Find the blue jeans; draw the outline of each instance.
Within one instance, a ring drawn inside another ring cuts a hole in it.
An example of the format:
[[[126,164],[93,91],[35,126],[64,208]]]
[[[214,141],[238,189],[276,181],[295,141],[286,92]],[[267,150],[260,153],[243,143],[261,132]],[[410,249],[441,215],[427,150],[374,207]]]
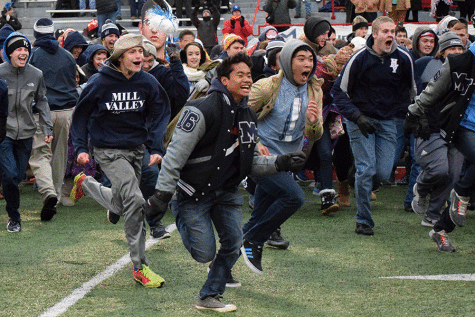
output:
[[[131,16],[136,17],[137,17],[141,16],[141,12],[144,2],[144,0],[131,0],[129,1],[130,5],[130,12]]]
[[[98,26],[98,30],[99,36],[101,32],[99,31],[101,30],[103,25],[107,19],[111,19],[114,24],[116,23],[116,19],[119,11],[116,11],[112,12],[106,12],[108,13],[97,14]]]
[[[289,218],[305,203],[305,195],[303,191],[293,178],[291,172],[282,172],[276,175],[259,177],[254,179],[257,184],[254,196],[254,208],[252,212],[251,217],[243,226],[244,239],[253,244],[262,246],[267,241],[271,234]]]
[[[397,132],[395,120],[380,120],[369,118],[377,128],[375,134],[369,134],[368,138],[364,137],[356,124],[350,121],[347,122],[347,129],[353,154],[354,155],[356,171],[355,180],[355,193],[357,209],[356,217],[358,223],[362,223],[374,228],[374,223],[371,213],[370,199],[373,186],[373,181],[380,182],[388,179],[391,174],[396,146],[396,140]]]
[[[475,191],[475,132],[460,126],[457,131],[454,141],[454,145],[463,155],[465,159],[463,171],[461,174],[460,178],[455,184],[454,188],[458,195],[465,197],[470,197]]]
[[[176,219],[177,228],[181,235],[184,246],[196,261],[204,263],[214,260],[207,279],[200,292],[201,298],[223,294],[225,289],[227,274],[232,268],[239,257],[239,250],[242,243],[242,207],[243,199],[237,187],[233,192],[219,190],[200,197],[198,201],[179,192],[176,200],[171,201],[171,210]],[[216,255],[216,242],[213,227],[213,223],[219,237],[220,249]]]
[[[86,0],[79,0],[79,7],[82,11],[83,10],[87,9],[86,2]],[[95,5],[95,0],[91,0],[87,1],[89,2],[89,9],[96,9]]]
[[[414,149],[415,139],[412,133],[408,138],[404,134],[404,130],[403,128],[405,119],[396,118],[395,120],[397,129],[397,141],[396,150],[393,167],[396,165],[405,147],[407,142],[409,142],[409,154],[411,158],[411,164],[412,162],[411,171],[409,175],[408,186],[404,202],[404,208],[407,209],[412,208],[411,205],[414,196],[413,192],[413,188],[416,182],[416,180],[421,171],[421,168],[415,158],[415,154]]]
[[[31,153],[33,138],[17,140],[13,140],[7,137],[0,145],[0,169],[2,173],[2,181],[3,193],[6,203],[6,210],[10,218],[16,222],[21,222],[21,219],[19,211],[20,201],[20,194],[18,186],[24,176]]]
[[[309,0],[305,0],[305,7],[306,15],[310,15],[311,13],[311,1]],[[297,0],[297,7],[296,5],[295,10],[296,14],[301,14],[302,0]]]

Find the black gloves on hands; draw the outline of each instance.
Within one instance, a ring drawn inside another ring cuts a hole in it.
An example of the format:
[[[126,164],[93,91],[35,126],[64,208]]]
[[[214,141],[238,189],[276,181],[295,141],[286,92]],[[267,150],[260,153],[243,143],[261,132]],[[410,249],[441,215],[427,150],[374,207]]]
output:
[[[424,140],[429,140],[431,132],[429,126],[428,119],[423,115],[419,117],[415,115],[410,112],[408,112],[405,119],[404,126],[404,135],[408,135],[412,133],[416,138],[421,138]]]
[[[233,19],[232,18],[230,22],[231,24],[231,28],[234,29],[235,27],[235,22],[237,22]]]
[[[167,192],[157,191],[146,201],[144,205],[144,209],[145,215],[151,218],[157,222],[161,220],[165,214],[168,208],[168,204],[172,197],[174,193]]]
[[[361,114],[357,119],[355,123],[356,123],[362,134],[367,138],[368,138],[368,134],[374,134],[376,131],[376,126],[372,123],[370,119],[364,115]]]
[[[300,151],[296,151],[281,155],[278,155],[276,158],[275,165],[278,172],[287,171],[291,172],[296,173],[300,172],[303,168],[305,164],[306,160],[306,156],[304,152]]]
[[[178,47],[168,47],[167,46],[166,51],[169,57],[169,60],[170,62],[180,60],[180,51]]]
[[[240,25],[242,29],[244,26],[244,20],[245,20],[243,16],[241,16],[240,19]]]

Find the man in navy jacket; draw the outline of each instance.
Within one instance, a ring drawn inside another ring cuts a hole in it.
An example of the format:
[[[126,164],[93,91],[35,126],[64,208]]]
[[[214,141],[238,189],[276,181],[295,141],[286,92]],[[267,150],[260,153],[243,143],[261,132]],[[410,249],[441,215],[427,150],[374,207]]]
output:
[[[368,39],[365,47],[351,57],[335,82],[332,91],[335,103],[342,114],[348,119],[347,128],[356,165],[355,192],[357,204],[357,213],[356,234],[373,235],[374,222],[371,215],[370,199],[373,183],[380,182],[388,179],[390,175],[396,147],[396,124],[394,118],[397,113],[406,112],[415,88],[412,59],[407,51],[397,45],[395,41],[395,25],[393,20],[387,17],[379,17],[373,22],[372,34]]]

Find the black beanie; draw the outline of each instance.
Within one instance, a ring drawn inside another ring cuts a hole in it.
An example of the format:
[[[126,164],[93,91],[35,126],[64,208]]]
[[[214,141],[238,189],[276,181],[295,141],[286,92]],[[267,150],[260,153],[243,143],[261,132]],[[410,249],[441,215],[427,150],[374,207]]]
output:
[[[322,18],[318,17],[311,17],[305,22],[304,29],[304,33],[306,37],[309,41],[314,42],[317,37],[330,30],[331,26],[331,24],[326,20]]]
[[[8,40],[8,41],[6,49],[6,55],[9,56],[14,52],[17,48],[24,47],[28,49],[29,53],[31,53],[31,46],[29,42],[25,37],[21,36],[15,36]]]

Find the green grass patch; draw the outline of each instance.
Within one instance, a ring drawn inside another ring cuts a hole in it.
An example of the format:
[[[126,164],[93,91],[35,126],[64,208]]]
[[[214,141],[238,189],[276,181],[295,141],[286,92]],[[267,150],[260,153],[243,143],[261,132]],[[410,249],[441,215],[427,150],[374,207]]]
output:
[[[264,275],[260,276],[251,272],[240,258],[233,269],[233,274],[244,286],[227,289],[223,301],[235,304],[238,308],[235,316],[475,316],[475,303],[471,295],[475,292],[475,282],[458,281],[403,280],[379,279],[383,276],[454,274],[472,273],[475,259],[474,232],[474,216],[469,214],[466,227],[456,229],[450,236],[458,251],[452,254],[440,253],[428,235],[430,228],[422,227],[418,215],[403,211],[404,187],[383,186],[377,194],[378,200],[372,203],[373,215],[376,224],[374,237],[355,235],[355,203],[353,198],[349,208],[343,208],[331,217],[320,216],[320,199],[312,195],[310,187],[303,186],[307,196],[307,203],[282,226],[282,235],[291,242],[288,250],[264,249],[263,258]],[[4,210],[0,216],[0,268],[0,316],[38,316],[128,252],[122,220],[116,225],[108,223],[105,210],[87,197],[74,207],[58,206],[58,213],[51,222],[41,222],[39,213],[42,204],[39,194],[30,186],[21,186],[22,232],[9,234],[6,230],[7,215]],[[161,289],[146,289],[132,280],[131,264],[100,284],[68,310],[62,316],[217,316],[221,314],[197,311],[194,307],[198,293],[206,278],[207,264],[196,263],[183,247],[179,234],[176,230],[170,239],[160,241],[148,250],[147,255],[151,263],[150,267],[167,281]],[[162,222],[168,225],[174,221],[169,212]],[[248,220],[250,215],[246,200],[243,219]],[[5,201],[0,204],[4,209]]]

